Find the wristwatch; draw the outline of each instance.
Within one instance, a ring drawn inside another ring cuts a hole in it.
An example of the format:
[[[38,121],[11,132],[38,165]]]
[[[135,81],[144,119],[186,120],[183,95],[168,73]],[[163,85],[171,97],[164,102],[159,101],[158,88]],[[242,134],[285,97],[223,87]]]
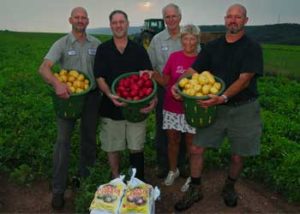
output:
[[[228,98],[225,94],[220,95],[224,98],[224,103],[227,103],[229,99]]]

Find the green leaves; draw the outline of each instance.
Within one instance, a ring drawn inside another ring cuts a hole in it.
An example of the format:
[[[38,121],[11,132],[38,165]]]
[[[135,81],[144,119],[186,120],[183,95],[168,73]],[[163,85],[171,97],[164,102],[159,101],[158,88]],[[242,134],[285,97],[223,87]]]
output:
[[[63,34],[48,34],[0,32],[0,60],[0,160],[0,170],[9,173],[11,179],[21,184],[30,183],[34,178],[43,176],[49,178],[52,166],[52,151],[56,136],[56,130],[55,117],[51,99],[49,95],[48,87],[37,73],[38,68],[52,43],[58,39]],[[274,189],[280,191],[291,201],[300,201],[299,187],[300,183],[300,95],[300,83],[296,81],[282,77],[263,76],[258,83],[259,91],[261,95],[259,99],[262,108],[263,130],[261,152],[259,156],[246,159],[243,175],[263,182]],[[110,170],[108,170],[107,157],[98,144],[98,161],[89,178],[82,181],[82,186],[76,198],[76,212],[86,212],[98,185],[108,182],[110,178]],[[272,53],[274,47],[264,46],[267,68],[273,71],[282,71],[281,75],[287,74],[291,76],[299,77],[299,59],[298,55],[299,47],[279,47],[281,52]],[[208,150],[205,155],[206,167],[221,167],[228,166],[230,159],[230,153],[229,144],[226,142],[219,150]],[[155,116],[151,114],[147,122],[147,137],[145,147],[145,156],[147,164],[155,164],[154,138],[155,134]],[[72,151],[70,163],[70,175],[75,175],[79,158],[79,131],[77,125],[72,140]],[[122,164],[122,170],[129,166],[125,152]],[[276,57],[285,57],[279,62]],[[287,55],[286,52],[293,52]],[[284,51],[285,55],[280,54]]]

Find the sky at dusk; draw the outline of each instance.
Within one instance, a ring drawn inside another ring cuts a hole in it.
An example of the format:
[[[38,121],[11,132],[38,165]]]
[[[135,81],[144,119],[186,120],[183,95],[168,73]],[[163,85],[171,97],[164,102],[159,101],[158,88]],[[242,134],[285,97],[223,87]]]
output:
[[[72,8],[78,6],[82,6],[86,8],[88,12],[90,20],[88,28],[109,27],[108,15],[112,10],[119,9],[123,10],[129,15],[130,26],[142,26],[144,18],[162,18],[162,8],[169,3],[175,3],[182,9],[182,24],[210,25],[223,24],[226,9],[232,4],[237,3],[241,3],[247,8],[249,20],[247,25],[259,25],[281,23],[296,23],[300,24],[300,0],[173,0],[175,1],[159,0],[146,1],[144,0],[0,0],[0,30],[24,31],[37,32],[67,32],[72,30],[68,21]]]

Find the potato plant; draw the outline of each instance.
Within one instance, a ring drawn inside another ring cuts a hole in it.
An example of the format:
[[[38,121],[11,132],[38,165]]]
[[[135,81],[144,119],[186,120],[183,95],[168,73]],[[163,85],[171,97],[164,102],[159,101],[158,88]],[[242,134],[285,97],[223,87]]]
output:
[[[7,173],[11,179],[21,183],[28,183],[37,178],[51,179],[52,151],[56,136],[55,116],[50,95],[50,88],[43,81],[37,72],[39,66],[52,43],[58,39],[63,34],[29,33],[21,33],[0,31],[0,50],[0,74],[0,125],[1,129],[0,140],[0,170]],[[259,91],[261,95],[259,99],[262,108],[263,132],[261,151],[259,156],[247,159],[243,176],[260,181],[274,190],[283,193],[288,200],[295,201],[300,201],[299,187],[300,183],[300,143],[300,83],[292,79],[284,78],[282,72],[280,76],[265,76],[259,79]],[[110,173],[107,164],[106,155],[100,148],[100,142],[98,142],[98,163],[92,170],[93,176],[83,181],[81,190],[76,199],[76,212],[86,211],[92,198],[96,188],[100,183],[108,181]],[[206,154],[206,168],[214,168],[222,166],[228,166],[230,152],[228,142],[225,143],[220,150],[209,150]],[[147,165],[154,165],[155,161],[154,141],[155,129],[154,114],[148,118],[147,135],[147,141],[145,145],[145,156]],[[70,176],[74,175],[77,170],[79,151],[79,131],[77,125],[72,141],[72,152],[70,164]],[[281,69],[272,58],[272,51],[276,46],[272,45],[272,47],[264,46],[264,52],[268,65],[267,69]],[[288,68],[299,68],[299,61],[296,67],[292,56],[283,61],[288,65],[283,68],[288,70],[288,76],[299,76],[298,69],[294,70]],[[295,54],[300,47],[285,46],[285,53],[289,49]],[[122,166],[125,173],[129,162],[124,161]],[[100,37],[104,41],[110,37]],[[126,151],[123,155],[126,161]],[[289,62],[293,65],[288,66]]]

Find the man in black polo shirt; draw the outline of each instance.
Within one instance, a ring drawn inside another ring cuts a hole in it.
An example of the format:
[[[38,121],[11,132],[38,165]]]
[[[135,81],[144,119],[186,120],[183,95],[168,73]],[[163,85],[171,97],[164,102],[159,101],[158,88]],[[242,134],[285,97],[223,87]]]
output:
[[[260,150],[260,139],[262,132],[262,125],[260,117],[260,107],[257,99],[258,95],[257,86],[257,78],[263,74],[263,62],[262,51],[260,45],[248,38],[245,34],[244,26],[248,20],[246,8],[238,3],[230,6],[225,17],[225,24],[227,31],[225,36],[206,45],[199,54],[196,61],[189,70],[190,73],[197,72],[201,72],[207,70],[224,80],[226,87],[225,91],[221,96],[211,95],[210,99],[203,101],[199,101],[199,105],[204,108],[217,105],[217,117],[215,123],[205,128],[197,129],[191,150],[190,158],[191,164],[191,182],[188,190],[182,199],[175,204],[175,209],[180,211],[185,210],[192,206],[195,202],[200,201],[203,197],[201,189],[201,178],[204,160],[203,156],[206,148],[211,147],[218,148],[227,136],[231,146],[231,163],[228,175],[222,192],[222,196],[226,205],[232,207],[237,206],[237,194],[235,190],[234,185],[242,170],[243,166],[243,157],[249,156],[258,155]],[[178,96],[175,91],[173,86],[174,96]]]
[[[145,49],[141,46],[128,39],[127,31],[129,26],[128,18],[126,13],[119,10],[115,10],[109,15],[110,25],[113,35],[112,39],[102,44],[98,47],[95,59],[94,74],[99,87],[103,92],[104,94],[100,109],[101,121],[100,139],[101,143],[101,148],[108,153],[108,159],[112,172],[112,176],[115,178],[119,176],[120,154],[118,153],[127,147],[130,151],[130,162],[131,166],[137,169],[136,177],[144,181],[144,157],[143,150],[146,133],[146,121],[132,123],[125,120],[121,112],[121,107],[125,104],[118,101],[118,97],[112,94],[110,88],[114,80],[120,75],[127,72],[135,72],[145,70],[152,70],[150,59]],[[145,113],[149,112],[155,107],[155,103],[153,100],[149,106],[141,110]]]

